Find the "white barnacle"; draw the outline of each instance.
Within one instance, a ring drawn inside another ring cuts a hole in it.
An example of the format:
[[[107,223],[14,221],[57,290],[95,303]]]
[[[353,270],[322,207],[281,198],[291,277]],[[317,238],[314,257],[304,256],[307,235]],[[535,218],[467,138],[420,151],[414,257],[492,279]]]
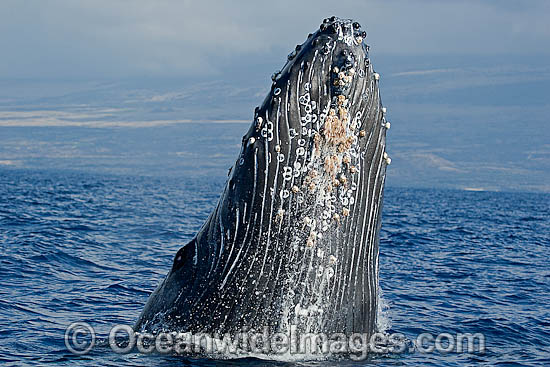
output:
[[[321,195],[319,194],[320,195],[316,195],[315,201],[315,205],[317,205],[321,207],[325,207],[323,206],[325,205]]]
[[[330,255],[329,258],[329,264],[332,265],[336,263],[337,262],[337,258],[333,255]]]
[[[319,276],[319,277],[323,275],[324,271],[324,267],[321,265],[320,265],[317,270],[317,276]]]
[[[274,72],[271,77],[272,81],[274,81],[278,80],[281,74],[280,70],[278,70]]]
[[[256,119],[256,130],[259,131],[262,127],[263,122],[263,118],[260,116],[259,115]]]
[[[281,208],[279,208],[276,215],[275,220],[279,221],[281,224],[285,213],[285,210]]]
[[[292,168],[288,166],[284,166],[286,167],[283,167],[283,179],[287,181],[291,179],[292,177]]]
[[[391,125],[391,123],[390,122],[386,122],[384,125],[384,127],[388,130],[390,129]]]
[[[384,152],[383,157],[386,162],[387,165],[390,165],[391,163],[391,159],[386,152]]]
[[[346,35],[342,38],[344,38],[344,42],[349,46],[351,46],[353,42],[354,38],[350,35]]]
[[[251,137],[249,140],[249,144],[254,144],[256,140],[254,137]]]
[[[374,73],[373,75],[375,80],[379,80],[380,78],[380,74],[378,73]]]
[[[294,50],[287,56],[288,60],[292,60],[297,54],[297,52],[298,51]]]
[[[317,251],[317,255],[319,258],[323,258],[324,256],[324,252],[323,250],[319,248]]]
[[[386,107],[382,107],[381,111],[382,111],[383,114],[386,114],[387,110]]]
[[[281,89],[279,88],[275,88],[274,92],[273,92],[275,96],[279,95],[281,93]]]

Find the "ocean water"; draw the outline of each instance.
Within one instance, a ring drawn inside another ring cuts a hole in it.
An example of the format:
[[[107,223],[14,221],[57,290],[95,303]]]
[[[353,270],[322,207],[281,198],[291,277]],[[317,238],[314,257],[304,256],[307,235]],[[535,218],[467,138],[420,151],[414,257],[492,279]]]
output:
[[[380,250],[380,283],[384,307],[380,315],[388,333],[402,333],[412,344],[421,333],[440,334],[483,333],[486,345],[484,352],[423,352],[416,347],[399,354],[374,355],[363,361],[334,360],[322,361],[273,361],[254,358],[223,360],[156,354],[116,354],[106,345],[97,345],[85,356],[74,355],[65,347],[64,332],[71,323],[81,321],[91,324],[104,340],[114,324],[133,324],[150,293],[170,268],[175,252],[194,235],[215,205],[226,178],[226,169],[235,157],[242,126],[233,128],[226,143],[214,147],[215,135],[205,134],[218,126],[188,131],[177,155],[167,153],[175,163],[166,164],[170,169],[162,171],[163,149],[173,151],[159,140],[158,146],[106,154],[66,155],[23,153],[10,159],[21,164],[0,167],[0,365],[182,366],[260,365],[271,366],[331,366],[335,365],[426,366],[480,365],[493,366],[550,366],[550,195],[532,193],[476,192],[456,190],[399,188],[391,186],[391,175],[385,193]],[[95,136],[110,136],[109,144],[127,146],[136,132],[56,129],[54,138],[51,130],[2,130],[14,141],[21,137],[45,140],[41,134],[46,134],[57,151],[67,149],[60,141],[84,141],[93,148]],[[197,142],[192,136],[210,136]],[[140,132],[153,141],[151,134]]]

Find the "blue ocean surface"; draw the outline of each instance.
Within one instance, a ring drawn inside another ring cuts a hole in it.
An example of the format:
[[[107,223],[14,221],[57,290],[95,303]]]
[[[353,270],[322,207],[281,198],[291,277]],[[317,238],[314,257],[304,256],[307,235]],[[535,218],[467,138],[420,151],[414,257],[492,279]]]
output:
[[[114,324],[134,324],[150,293],[169,270],[175,252],[196,233],[215,205],[225,182],[227,169],[235,159],[244,126],[224,126],[221,134],[219,124],[178,128],[110,130],[47,128],[2,128],[2,140],[20,148],[22,139],[27,139],[26,151],[13,151],[12,164],[0,165],[0,364],[4,366],[39,365],[146,366],[211,366],[234,365],[265,366],[332,366],[336,365],[427,366],[479,365],[492,366],[550,366],[550,195],[542,193],[498,192],[391,187],[391,166],[385,193],[380,249],[380,284],[384,306],[381,315],[388,333],[402,333],[412,344],[421,333],[439,334],[482,333],[485,339],[485,350],[481,352],[426,352],[413,348],[398,354],[373,355],[366,360],[274,361],[252,358],[226,360],[139,353],[117,354],[100,342],[88,354],[80,356],[70,352],[65,345],[64,334],[70,323],[81,321],[93,325],[100,339],[105,339]]]

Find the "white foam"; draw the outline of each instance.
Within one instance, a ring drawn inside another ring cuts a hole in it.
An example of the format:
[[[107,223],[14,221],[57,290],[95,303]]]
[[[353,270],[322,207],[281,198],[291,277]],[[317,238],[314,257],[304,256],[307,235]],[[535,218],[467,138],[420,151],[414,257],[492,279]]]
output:
[[[383,296],[382,290],[379,286],[378,293],[378,304],[376,321],[376,325],[378,332],[385,332],[390,329],[392,325],[391,322],[391,317],[390,306]]]

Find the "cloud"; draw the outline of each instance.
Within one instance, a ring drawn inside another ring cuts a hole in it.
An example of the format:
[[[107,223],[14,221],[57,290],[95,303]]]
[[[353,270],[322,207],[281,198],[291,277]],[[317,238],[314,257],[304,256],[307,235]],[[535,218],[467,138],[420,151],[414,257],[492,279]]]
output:
[[[205,76],[220,75],[241,65],[245,70],[282,61],[286,52],[305,39],[306,34],[316,29],[323,18],[332,15],[355,18],[366,27],[374,54],[422,55],[427,54],[541,54],[541,46],[550,42],[550,32],[547,20],[550,3],[545,1],[522,2],[521,8],[511,1],[497,2],[466,1],[458,2],[429,0],[410,2],[402,0],[342,1],[322,0],[265,2],[245,0],[238,3],[222,1],[106,1],[31,1],[5,0],[0,3],[0,78],[32,78],[150,76]]]
[[[212,119],[206,120],[186,119],[146,120],[129,120],[111,119],[116,116],[116,112],[121,110],[109,109],[111,110],[98,109],[85,112],[62,111],[56,110],[11,111],[0,111],[0,127],[40,127],[53,126],[92,127],[96,128],[109,127],[150,127],[189,123],[205,122],[212,123],[243,123],[250,124],[250,120],[230,119]]]

